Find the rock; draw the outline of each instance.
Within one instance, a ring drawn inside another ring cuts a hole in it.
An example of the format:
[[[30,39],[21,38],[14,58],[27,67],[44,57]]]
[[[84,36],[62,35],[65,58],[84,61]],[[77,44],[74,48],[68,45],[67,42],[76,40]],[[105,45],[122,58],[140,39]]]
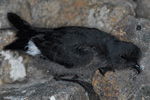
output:
[[[141,48],[144,52],[144,53],[149,49],[148,46],[150,41],[149,38],[150,38],[149,35],[149,31],[150,31],[149,27],[150,25],[149,20],[143,19],[142,18],[138,19],[135,18],[131,16],[129,16],[117,26],[116,27],[113,31],[112,30],[113,35],[117,36],[121,39],[126,40],[124,41],[129,41],[133,42]]]
[[[141,99],[145,100],[149,100],[150,98],[150,85],[144,85],[140,87],[140,91],[137,92],[137,95],[135,95],[135,100],[143,100]]]
[[[45,77],[44,80],[42,80],[39,78],[35,80],[29,84],[28,85],[23,83],[17,83],[19,86],[20,84],[19,88],[14,85],[15,86],[9,85],[8,84],[6,88],[5,86],[2,88],[1,86],[1,89],[3,89],[1,92],[0,95],[1,98],[7,100],[7,99],[14,100],[25,100],[23,99],[30,100],[88,100],[88,99],[85,94],[85,91],[81,88],[82,87],[73,83],[67,82],[57,82],[51,79],[52,78]]]
[[[88,26],[100,29],[106,32],[110,32],[118,23],[128,15],[133,15],[134,17],[135,13],[134,10],[134,6],[131,4],[134,2],[131,3],[127,1],[117,0],[107,0],[103,1],[101,0],[101,2],[97,2],[99,1],[95,2],[99,4],[95,5],[96,7],[90,9],[88,13],[89,14],[87,18],[87,24]]]
[[[36,25],[44,27],[53,27],[73,25],[80,26],[85,26],[94,27],[98,28],[107,32],[110,32],[114,26],[126,16],[130,14],[133,15],[135,15],[133,3],[134,5],[135,3],[127,2],[129,1],[124,2],[121,0],[113,1],[109,0],[105,1],[98,1],[96,2],[88,0],[83,1],[79,0],[65,0],[57,1],[59,0],[48,1],[44,1],[44,0],[41,2],[37,2],[34,4],[30,5],[32,17]],[[55,5],[55,6],[52,5],[56,4]],[[35,9],[39,8],[38,9],[38,10]]]
[[[149,31],[150,33],[150,28],[149,30],[150,25],[150,21],[145,19],[139,18],[141,19],[136,19],[136,18],[132,16],[128,16],[123,20],[113,29],[112,34],[116,36],[122,40],[132,42],[140,47],[142,51],[142,57],[140,61],[140,65],[141,65],[143,71],[139,74],[133,69],[115,70],[115,72],[107,72],[106,76],[104,77],[100,74],[97,72],[94,77],[93,80],[93,85],[96,91],[100,98],[108,100],[148,100],[149,96],[149,95],[146,94],[149,93],[148,88],[146,84],[149,84],[150,80],[150,76],[149,72],[150,72],[149,66],[150,56],[149,58],[150,50],[150,39],[149,41],[150,36]],[[137,91],[141,91],[139,92],[137,94]]]
[[[136,12],[136,16],[139,18],[143,18],[150,19],[150,1],[148,0],[135,0],[135,1],[137,4],[137,6],[135,10]]]
[[[23,61],[23,57],[19,56],[17,52],[10,53],[12,52],[8,51],[2,51],[0,52],[1,56],[2,57],[3,57],[1,66],[0,70],[1,68],[1,72],[0,77],[2,81],[3,79],[3,83],[11,83],[17,80],[23,79],[26,75],[26,69],[23,63],[25,63],[25,61]]]
[[[22,13],[23,16],[21,17],[26,18],[27,21],[32,22],[30,12],[30,6],[28,1],[26,0],[12,0],[4,1],[6,0],[1,0],[0,3],[1,7],[0,5],[1,11],[0,13],[1,17],[0,15],[1,23],[1,27],[6,27],[10,26],[10,25],[7,20],[6,14],[9,12],[12,12],[17,13],[21,15]],[[34,0],[30,0],[32,1]]]
[[[53,27],[73,25],[81,26],[85,26],[96,27],[107,32],[110,32],[115,25],[125,17],[130,14],[131,15],[135,15],[134,9],[135,5],[135,3],[130,1],[114,0],[115,1],[110,0],[102,1],[104,0],[97,1],[99,0],[83,0],[85,1],[77,0],[48,0],[50,1],[44,0],[11,0],[7,1],[1,0],[1,19],[6,19],[3,22],[2,27],[4,27],[8,26],[5,15],[9,12],[15,12],[25,19],[30,23],[35,26],[44,27]]]

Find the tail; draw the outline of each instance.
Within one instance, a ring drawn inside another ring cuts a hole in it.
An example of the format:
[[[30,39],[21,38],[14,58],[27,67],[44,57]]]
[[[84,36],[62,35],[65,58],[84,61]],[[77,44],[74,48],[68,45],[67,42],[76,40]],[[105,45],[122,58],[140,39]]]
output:
[[[7,45],[2,49],[5,50],[11,50],[24,51],[24,52],[27,51],[28,48],[24,48],[28,45],[29,40],[24,38],[25,39],[19,39],[21,38],[17,39],[11,43]]]
[[[30,44],[36,48],[34,44],[30,41],[32,37],[36,36],[36,35],[48,33],[52,32],[52,29],[41,28],[37,28],[32,26],[27,22],[21,18],[21,17],[14,13],[8,13],[7,16],[8,20],[12,25],[15,28],[4,28],[0,29],[1,30],[17,30],[16,37],[18,38],[10,44],[4,47],[3,49],[6,50],[14,50],[23,51],[27,51],[28,48],[29,50],[28,45],[30,45]]]
[[[27,46],[29,41],[33,36],[37,35],[37,33],[35,33],[31,30],[33,30],[32,26],[16,14],[12,13],[8,13],[7,15],[8,21],[12,24],[14,28],[4,28],[0,29],[1,30],[17,30],[16,37],[18,38],[11,43],[7,45],[2,49],[7,50],[12,50],[23,51],[27,51],[28,48],[25,47]]]
[[[17,14],[13,13],[12,14],[11,12],[7,14],[7,18],[10,23],[15,27],[13,28],[1,28],[0,30],[18,30],[22,32],[26,32],[41,33],[45,33],[52,32],[52,29],[50,28],[40,28],[31,26],[29,23],[24,20],[19,16]]]
[[[12,13],[8,13],[7,16],[8,21],[17,29],[20,31],[25,32],[27,32],[31,30],[32,28],[30,24],[25,21],[26,20],[21,19],[21,17],[20,17],[16,14]]]
[[[88,94],[89,96],[89,100],[100,100],[100,99],[96,93],[95,92],[92,85],[90,83],[83,81],[71,79],[58,78],[57,76],[56,80],[67,81],[77,83],[83,87]]]

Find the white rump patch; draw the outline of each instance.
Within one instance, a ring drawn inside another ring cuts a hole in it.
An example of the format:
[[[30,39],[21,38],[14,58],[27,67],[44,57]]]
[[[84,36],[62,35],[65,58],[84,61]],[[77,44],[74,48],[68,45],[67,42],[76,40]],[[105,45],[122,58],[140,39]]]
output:
[[[25,53],[29,53],[27,54],[34,56],[41,53],[40,51],[34,43],[33,41],[32,43],[31,39],[28,43],[28,45],[24,48],[28,48],[27,52]]]

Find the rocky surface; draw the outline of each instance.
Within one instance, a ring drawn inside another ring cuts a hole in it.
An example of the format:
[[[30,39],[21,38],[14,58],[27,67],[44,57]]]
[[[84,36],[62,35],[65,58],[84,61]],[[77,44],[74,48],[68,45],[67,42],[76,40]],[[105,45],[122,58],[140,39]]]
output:
[[[127,41],[133,42],[141,48],[143,54],[139,64],[143,67],[142,73],[137,75],[136,71],[133,69],[117,70],[114,72],[108,72],[104,78],[98,71],[94,75],[92,83],[96,92],[102,100],[150,100],[150,81],[149,66],[150,56],[149,58],[150,51],[149,46],[150,48],[150,21],[146,19],[138,18],[134,18],[137,17],[149,18],[149,11],[148,11],[150,3],[148,0],[0,0],[0,27],[10,27],[6,17],[7,12],[14,12],[18,14],[26,20],[32,25],[40,27],[52,27],[67,26],[71,25],[76,26],[82,26],[95,27],[118,37],[122,40]],[[37,65],[34,58],[25,54],[19,52],[15,52],[9,51],[6,52],[2,50],[3,46],[9,43],[15,39],[14,37],[15,33],[14,31],[2,31],[0,34],[0,100],[52,100],[88,100],[87,94],[82,87],[74,83],[66,82],[55,81],[50,73],[48,68],[43,66]]]
[[[9,85],[3,85],[2,89],[6,90],[4,91],[2,91],[0,96],[4,98],[4,100],[88,100],[88,98],[85,94],[85,91],[78,85],[76,85],[72,83],[62,82],[58,82],[52,79],[52,77],[37,77],[39,78],[26,82],[21,83],[17,83],[7,86]],[[16,89],[12,89],[12,87],[14,88]],[[11,86],[11,91],[10,89]]]
[[[133,1],[132,3],[126,0],[127,1],[119,0],[98,0],[94,2],[98,4],[94,5],[94,6],[96,6],[90,9],[89,10],[88,14],[87,21],[88,26],[97,28],[102,30],[106,32],[110,32],[118,23],[128,15],[133,15],[133,16],[135,15],[134,8],[135,4]]]
[[[149,6],[150,2],[149,0],[135,0],[135,1],[137,4],[137,6],[135,10],[137,15],[136,17],[140,17],[148,19],[150,19],[150,4]]]

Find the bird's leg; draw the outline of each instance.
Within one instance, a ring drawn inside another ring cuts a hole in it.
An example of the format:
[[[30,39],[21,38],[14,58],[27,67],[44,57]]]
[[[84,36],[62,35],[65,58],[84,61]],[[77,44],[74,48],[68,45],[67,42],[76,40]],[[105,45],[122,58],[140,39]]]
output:
[[[54,79],[57,81],[61,80],[60,76],[54,76]]]
[[[80,76],[76,75],[71,78],[74,80],[75,80],[79,78],[79,77]]]
[[[64,79],[62,77],[66,76],[64,75],[56,76],[58,75],[54,76],[54,79],[57,81]],[[74,76],[70,79],[75,80],[79,78],[80,77],[76,75]]]
[[[64,75],[55,75],[54,78],[57,82],[58,81],[62,79],[62,77],[66,76]]]
[[[101,67],[103,68],[98,68],[99,72],[104,76],[106,75],[104,74],[108,71],[112,71],[115,72],[115,70],[109,67]]]

